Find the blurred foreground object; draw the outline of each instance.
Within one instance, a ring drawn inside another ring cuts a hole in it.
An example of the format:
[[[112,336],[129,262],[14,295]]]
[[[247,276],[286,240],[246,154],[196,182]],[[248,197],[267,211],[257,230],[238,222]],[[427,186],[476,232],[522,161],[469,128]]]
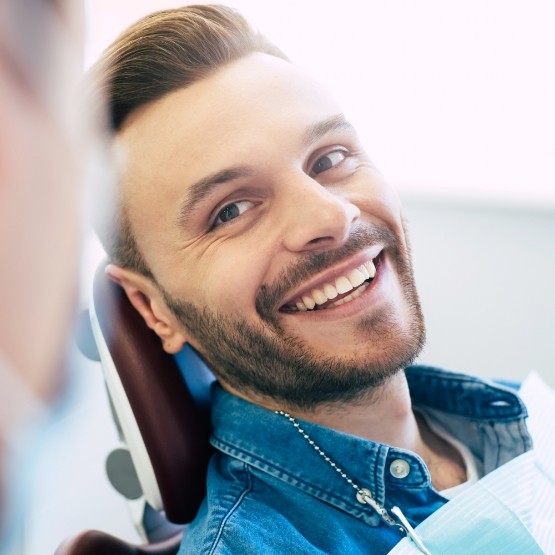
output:
[[[23,503],[17,485],[26,482],[13,474],[23,472],[28,461],[20,460],[21,454],[30,448],[26,440],[35,436],[37,428],[61,389],[67,338],[76,299],[80,241],[80,214],[85,117],[78,118],[77,91],[82,69],[82,7],[79,2],[56,0],[7,0],[0,4],[0,261],[0,460],[0,552],[16,553],[14,525]]]

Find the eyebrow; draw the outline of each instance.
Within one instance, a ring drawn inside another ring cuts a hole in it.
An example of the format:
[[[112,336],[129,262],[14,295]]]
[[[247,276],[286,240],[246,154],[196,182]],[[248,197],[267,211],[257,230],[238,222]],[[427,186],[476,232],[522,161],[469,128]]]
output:
[[[309,126],[305,132],[302,143],[303,147],[306,148],[310,146],[320,139],[320,138],[333,131],[343,131],[354,132],[354,127],[345,117],[342,113],[340,113]]]
[[[254,170],[245,166],[239,166],[222,170],[209,175],[197,181],[189,187],[187,196],[181,204],[177,220],[178,226],[183,227],[191,211],[211,193],[216,186],[242,178],[249,177],[254,174]]]
[[[188,193],[186,197],[182,202],[178,214],[177,223],[179,227],[183,227],[190,214],[196,207],[201,202],[218,186],[239,179],[252,176],[255,172],[252,167],[244,166],[237,166],[224,169],[211,174],[202,178],[191,185],[188,189]],[[306,129],[302,139],[302,148],[308,148],[322,137],[333,131],[342,130],[350,132],[354,132],[354,127],[348,122],[343,114],[338,114],[311,125]]]

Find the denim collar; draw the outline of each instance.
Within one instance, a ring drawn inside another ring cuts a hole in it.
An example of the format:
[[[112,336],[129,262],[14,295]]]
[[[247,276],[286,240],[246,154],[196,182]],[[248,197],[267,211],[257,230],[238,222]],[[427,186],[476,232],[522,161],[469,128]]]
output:
[[[356,499],[356,491],[313,448],[286,418],[228,393],[216,384],[214,388],[212,413],[213,431],[211,442],[216,449],[249,465],[255,469],[285,482],[374,526],[379,525],[380,517],[366,505],[361,505]],[[414,366],[406,369],[413,405],[442,418],[442,422],[450,433],[469,446],[477,458],[483,458],[485,472],[531,448],[531,442],[524,424],[526,410],[518,396],[508,389],[466,375],[453,373],[426,366]],[[366,440],[311,423],[299,420],[300,425],[321,449],[359,486],[370,490],[375,500],[381,505],[391,505],[386,496],[394,495],[396,490],[416,492],[431,489],[431,480],[428,470],[420,457],[409,451]],[[391,463],[401,458],[410,464],[410,474],[402,480],[395,478],[389,470]],[[485,449],[493,452],[489,454],[479,452]]]

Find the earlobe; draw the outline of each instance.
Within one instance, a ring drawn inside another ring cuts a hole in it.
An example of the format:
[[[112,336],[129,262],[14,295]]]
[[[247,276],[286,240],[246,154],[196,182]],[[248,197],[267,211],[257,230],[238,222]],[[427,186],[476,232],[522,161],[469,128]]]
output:
[[[146,277],[129,270],[111,264],[106,267],[106,275],[113,281],[122,287],[132,305],[143,318],[147,326],[151,329],[160,337],[164,350],[169,354],[175,354],[181,350],[187,341],[187,337],[173,314],[166,305],[157,287]]]
[[[187,341],[185,335],[175,326],[172,318],[170,321],[163,319],[157,319],[152,328],[161,339],[164,350],[169,354],[175,354],[181,350]],[[158,312],[155,308],[154,313]]]
[[[162,342],[164,350],[169,354],[177,354],[184,346],[186,342],[183,338],[182,339],[176,337],[169,339]]]

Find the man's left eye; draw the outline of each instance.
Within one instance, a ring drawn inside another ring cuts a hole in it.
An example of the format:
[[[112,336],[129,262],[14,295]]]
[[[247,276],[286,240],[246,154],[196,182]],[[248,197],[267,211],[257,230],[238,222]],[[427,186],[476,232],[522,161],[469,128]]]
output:
[[[347,155],[345,151],[341,150],[336,150],[320,157],[311,168],[311,176],[317,175],[334,167],[345,159]]]
[[[253,206],[253,203],[249,201],[239,201],[230,204],[226,206],[218,213],[215,221],[213,227],[226,223],[238,217]]]

